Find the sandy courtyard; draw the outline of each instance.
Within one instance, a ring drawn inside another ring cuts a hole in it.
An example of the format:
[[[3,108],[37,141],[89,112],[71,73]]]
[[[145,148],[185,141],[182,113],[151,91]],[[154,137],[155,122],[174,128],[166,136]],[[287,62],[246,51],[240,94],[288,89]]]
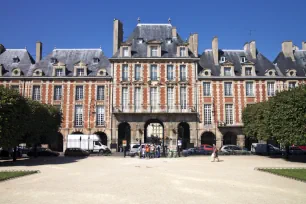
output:
[[[291,204],[306,203],[306,183],[285,178],[254,170],[255,167],[306,167],[306,164],[287,162],[280,159],[272,159],[254,156],[221,156],[222,162],[211,162],[208,156],[171,159],[158,159],[146,160],[135,158],[112,157],[91,157],[83,159],[65,158],[66,157],[39,159],[34,162],[19,162],[18,166],[10,167],[0,166],[0,170],[13,169],[41,170],[41,173],[11,180],[0,183],[0,204],[20,203],[27,204],[37,203],[41,204],[50,203],[64,204],[87,203],[106,203],[110,204],[115,203],[190,203],[223,203],[230,204],[245,203],[267,204],[265,203]],[[46,163],[43,165],[36,165],[39,163]]]

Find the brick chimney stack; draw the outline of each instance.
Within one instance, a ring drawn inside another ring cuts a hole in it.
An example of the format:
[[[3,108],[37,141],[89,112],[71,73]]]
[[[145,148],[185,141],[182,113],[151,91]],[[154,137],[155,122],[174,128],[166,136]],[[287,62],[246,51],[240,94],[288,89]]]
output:
[[[293,45],[292,41],[284,41],[282,44],[282,51],[285,57],[289,58],[289,57],[293,60],[291,61],[295,61],[295,59],[293,53]]]
[[[215,36],[212,41],[212,49],[214,61],[214,64],[217,65],[219,64],[219,56],[218,41],[218,37]]]
[[[123,42],[123,25],[121,21],[116,19],[114,19],[113,30],[113,55],[117,52],[120,47],[121,42]]]
[[[36,43],[36,63],[40,61],[42,58],[42,42],[38,41]]]

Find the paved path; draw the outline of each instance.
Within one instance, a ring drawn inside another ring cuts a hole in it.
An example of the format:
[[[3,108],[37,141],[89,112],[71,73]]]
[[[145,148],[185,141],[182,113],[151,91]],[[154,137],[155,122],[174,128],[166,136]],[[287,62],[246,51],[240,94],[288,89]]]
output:
[[[254,156],[223,156],[224,162],[210,162],[210,157],[193,157],[173,159],[164,159],[142,160],[135,158],[105,157],[92,157],[78,160],[61,157],[57,158],[39,159],[34,162],[29,161],[21,162],[17,167],[6,167],[0,166],[0,170],[9,169],[39,169],[41,173],[0,183],[0,203],[7,204],[13,203],[20,204],[28,204],[37,203],[41,204],[54,203],[58,204],[63,203],[68,204],[83,203],[98,204],[105,203],[109,204],[118,203],[173,203],[177,204],[184,203],[202,203],[219,204],[224,203],[228,204],[237,203],[250,204],[248,203],[264,204],[268,203],[275,204],[293,204],[306,203],[306,183],[304,183],[254,170],[255,167],[306,167],[306,164],[286,162],[281,159],[272,159]],[[36,163],[47,163],[44,165],[36,165]]]

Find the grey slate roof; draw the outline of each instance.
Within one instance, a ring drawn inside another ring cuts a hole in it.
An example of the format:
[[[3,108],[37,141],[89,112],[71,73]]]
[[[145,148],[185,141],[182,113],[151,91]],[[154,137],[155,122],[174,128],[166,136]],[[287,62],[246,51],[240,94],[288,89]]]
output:
[[[109,77],[110,73],[110,63],[107,57],[103,53],[101,49],[55,49],[43,59],[36,64],[29,72],[29,76],[32,76],[32,74],[37,68],[42,69],[45,76],[52,76],[53,66],[51,62],[51,58],[55,58],[57,61],[62,63],[66,65],[66,76],[73,76],[74,65],[81,61],[87,65],[87,76],[97,76],[98,69],[105,68]],[[93,60],[95,58],[99,58],[99,62],[94,64]]]
[[[306,77],[306,50],[296,50],[295,52],[294,50],[294,55],[295,61],[291,61],[293,60],[289,57],[285,57],[284,53],[282,52],[280,52],[274,61],[274,62],[284,75],[286,74],[286,70],[291,69],[295,69],[296,71],[296,76]]]
[[[147,42],[154,40],[161,41],[161,58],[172,58],[177,57],[176,55],[177,51],[177,47],[179,44],[186,43],[177,33],[177,38],[173,38],[172,33],[172,24],[138,24],[126,41],[127,43],[131,43],[131,52],[132,58],[143,58],[147,57],[147,46],[148,46]],[[120,51],[119,49],[112,58],[120,58]],[[142,38],[144,42],[139,44],[137,40]],[[172,39],[172,43],[168,44],[166,39]],[[189,51],[189,57],[194,57],[194,55]]]
[[[234,65],[235,76],[241,76],[242,69],[242,65],[239,59],[243,56],[247,58],[247,62],[251,62],[255,64],[255,69],[257,77],[258,76],[264,76],[267,70],[271,69],[275,69],[275,67],[272,62],[268,60],[265,56],[258,52],[256,58],[257,59],[252,59],[251,54],[249,51],[239,50],[220,50],[219,48],[219,61],[222,55],[226,57],[226,61],[229,62],[233,63]],[[214,65],[213,53],[212,50],[205,50],[202,54],[200,58],[198,71],[199,73],[203,71],[205,69],[210,69],[211,71],[211,75],[214,76],[220,76],[220,73],[221,67],[219,62],[219,65]]]
[[[5,49],[5,50],[0,56],[0,65],[1,63],[3,68],[2,72],[2,76],[6,77],[7,76],[12,76],[12,72],[15,68],[19,68],[24,76],[26,76],[28,72],[34,65],[34,60],[27,50],[25,49]],[[18,63],[14,63],[13,58],[16,58],[14,57],[18,57],[20,61]]]

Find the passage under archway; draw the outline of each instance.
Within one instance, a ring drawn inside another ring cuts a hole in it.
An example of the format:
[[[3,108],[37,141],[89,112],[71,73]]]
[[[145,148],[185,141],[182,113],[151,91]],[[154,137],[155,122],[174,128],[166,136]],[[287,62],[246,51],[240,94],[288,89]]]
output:
[[[100,139],[102,144],[107,146],[108,141],[107,136],[104,132],[98,132],[94,133],[94,134],[98,135]]]
[[[144,143],[157,143],[161,144],[164,139],[164,126],[162,122],[160,120],[156,119],[151,119],[147,121],[144,126]]]
[[[181,122],[180,124],[179,122],[178,129],[178,139],[182,141],[182,145],[181,147],[182,149],[186,149],[189,148],[190,144],[190,129],[189,124],[185,122]]]
[[[125,122],[118,124],[118,152],[121,146],[122,148],[123,144],[123,140],[126,140],[127,146],[128,149],[131,141],[131,129],[130,125],[126,122]]]
[[[216,144],[216,139],[215,135],[211,132],[204,132],[201,136],[201,144],[208,144],[212,146],[214,144]]]
[[[70,133],[72,134],[83,134],[83,132],[79,131],[75,131],[75,132]]]
[[[223,145],[237,145],[237,135],[235,135],[235,134],[231,132],[227,132],[223,137]]]

